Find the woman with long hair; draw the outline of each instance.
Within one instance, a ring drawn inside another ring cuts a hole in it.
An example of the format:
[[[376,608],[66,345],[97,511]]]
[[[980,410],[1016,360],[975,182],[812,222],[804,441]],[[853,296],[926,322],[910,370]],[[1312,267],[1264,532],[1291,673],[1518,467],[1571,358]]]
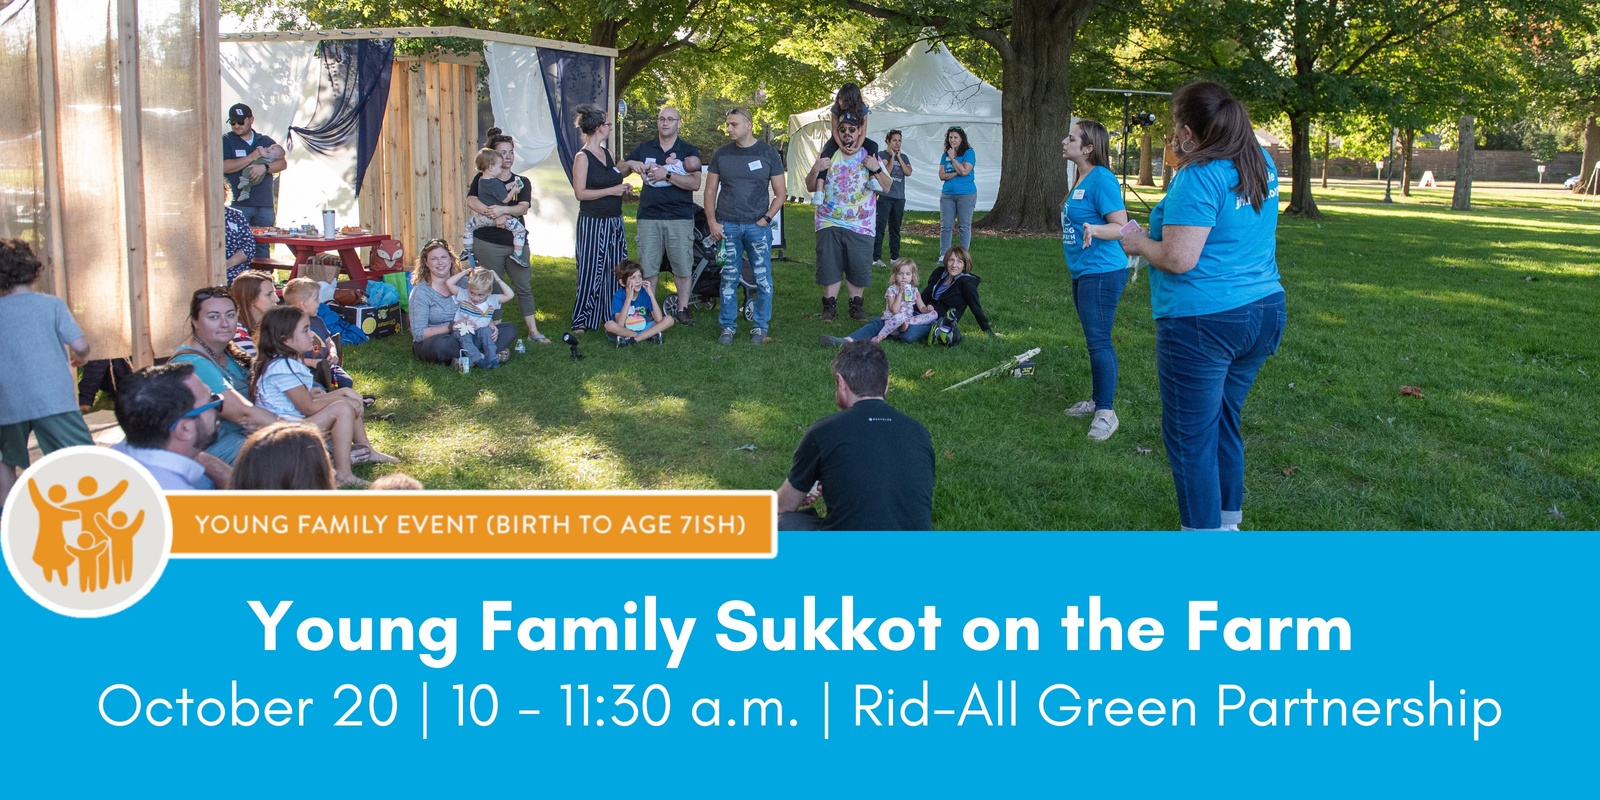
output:
[[[257,431],[248,438],[241,449],[234,467],[229,488],[235,490],[294,491],[315,490],[329,491],[336,488],[333,469],[321,433],[316,426],[302,422],[278,422]]]
[[[959,245],[964,249],[970,249],[971,233],[971,221],[976,203],[976,187],[974,174],[976,158],[964,129],[959,126],[951,126],[947,131],[938,173],[942,186],[940,201],[940,263],[951,246],[953,230],[959,228]]]
[[[585,104],[576,108],[576,124],[584,138],[584,147],[574,156],[572,174],[575,198],[579,201],[575,255],[577,274],[576,296],[572,314],[572,329],[574,333],[602,328],[609,315],[609,298],[615,287],[614,266],[629,257],[622,216],[622,201],[632,190],[623,180],[630,168],[615,161],[606,146],[613,127],[609,115],[597,105]]]
[[[456,294],[448,285],[449,279],[463,269],[443,239],[434,239],[425,243],[411,277],[412,288],[409,298],[409,317],[413,341],[413,356],[422,362],[447,363],[458,357],[463,347],[452,326],[457,310]],[[516,336],[514,323],[499,321],[492,326],[491,335],[499,350],[505,350]]]
[[[233,340],[243,353],[253,358],[255,354],[254,336],[259,327],[262,314],[281,303],[275,283],[275,278],[271,273],[258,270],[247,270],[234,279],[229,288],[237,309],[238,323]]]
[[[171,361],[191,364],[200,380],[223,400],[217,440],[205,451],[228,464],[233,464],[248,433],[277,421],[276,415],[250,402],[250,370],[255,360],[234,341],[239,325],[236,303],[226,285],[199,289],[192,294],[189,312],[191,335],[175,351]]]
[[[325,393],[313,393],[314,378],[302,359],[313,343],[308,317],[293,305],[271,309],[263,316],[257,338],[258,354],[251,378],[253,398],[258,405],[289,421],[305,420],[326,434],[332,451],[338,485],[364,488],[366,484],[351,471],[353,449],[365,453],[364,461],[389,463],[399,460],[376,450],[368,438],[362,418],[363,403],[360,395],[347,388]]]
[[[1063,157],[1074,164],[1078,176],[1061,208],[1064,256],[1070,273],[1072,298],[1086,341],[1091,373],[1091,398],[1066,408],[1067,415],[1077,417],[1093,416],[1087,438],[1097,441],[1108,440],[1121,424],[1113,407],[1119,367],[1111,336],[1117,306],[1129,279],[1126,255],[1117,241],[1089,236],[1092,226],[1109,225],[1120,228],[1128,219],[1117,178],[1109,169],[1108,154],[1110,138],[1107,129],[1097,121],[1084,119],[1073,125],[1062,143]]]
[[[1279,193],[1276,167],[1255,139],[1254,128],[1243,105],[1219,84],[1201,81],[1182,87],[1171,97],[1180,165],[1163,200],[1152,210],[1149,234],[1129,224],[1121,235],[1124,251],[1150,261],[1152,306],[1156,324],[1156,355],[1162,405],[1162,429],[1175,483],[1182,528],[1237,530],[1242,519],[1245,450],[1239,421],[1244,401],[1262,364],[1278,349],[1287,321],[1285,299],[1275,256]]]

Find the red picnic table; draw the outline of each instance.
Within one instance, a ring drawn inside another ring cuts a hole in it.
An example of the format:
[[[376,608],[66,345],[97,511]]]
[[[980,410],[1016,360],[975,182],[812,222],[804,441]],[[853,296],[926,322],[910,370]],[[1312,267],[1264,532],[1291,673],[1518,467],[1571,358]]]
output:
[[[291,278],[299,276],[301,267],[318,253],[338,252],[343,270],[355,282],[363,282],[387,272],[380,270],[369,271],[363,264],[358,253],[359,248],[375,246],[391,238],[384,234],[373,233],[363,234],[340,234],[333,239],[285,234],[254,233],[256,244],[282,245],[290,249],[294,257]]]

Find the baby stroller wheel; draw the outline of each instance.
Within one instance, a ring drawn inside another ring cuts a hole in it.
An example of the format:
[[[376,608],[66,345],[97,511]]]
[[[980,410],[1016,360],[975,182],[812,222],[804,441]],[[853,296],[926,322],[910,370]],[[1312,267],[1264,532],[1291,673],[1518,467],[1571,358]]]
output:
[[[741,314],[744,319],[748,321],[754,321],[755,305],[754,299],[747,299],[741,308]]]
[[[679,311],[677,294],[670,294],[661,304],[663,313],[667,315],[674,315]]]

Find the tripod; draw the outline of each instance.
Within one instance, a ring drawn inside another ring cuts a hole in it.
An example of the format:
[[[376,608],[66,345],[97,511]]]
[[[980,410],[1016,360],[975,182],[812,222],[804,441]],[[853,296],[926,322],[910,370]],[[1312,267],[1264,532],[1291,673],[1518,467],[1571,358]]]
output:
[[[1151,206],[1127,180],[1128,168],[1128,138],[1133,126],[1131,110],[1132,96],[1136,94],[1143,95],[1170,96],[1171,92],[1116,89],[1099,89],[1091,88],[1086,91],[1093,92],[1120,94],[1124,95],[1123,123],[1121,132],[1122,142],[1122,165],[1121,186],[1125,192],[1130,192],[1144,205],[1146,212],[1150,212]]]

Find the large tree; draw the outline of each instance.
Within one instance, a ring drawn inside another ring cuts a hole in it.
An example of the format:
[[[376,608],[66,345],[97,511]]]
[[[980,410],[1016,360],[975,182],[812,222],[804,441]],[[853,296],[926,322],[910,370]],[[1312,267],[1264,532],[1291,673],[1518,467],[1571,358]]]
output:
[[[280,26],[365,27],[461,26],[554,39],[616,49],[616,94],[621,97],[631,81],[658,59],[689,49],[715,49],[724,45],[724,26],[739,15],[730,0],[540,0],[536,2],[495,0],[290,0],[222,0],[225,11]]]
[[[1320,217],[1312,193],[1313,175],[1311,129],[1313,119],[1363,106],[1387,107],[1392,101],[1384,81],[1398,54],[1413,50],[1443,26],[1479,30],[1475,24],[1500,8],[1523,5],[1520,0],[1264,0],[1218,3],[1213,0],[1168,0],[1152,4],[1151,11],[1166,28],[1170,49],[1161,56],[1187,67],[1194,75],[1218,78],[1257,107],[1284,114],[1290,127],[1292,188],[1288,214]],[[1486,38],[1477,43],[1481,50],[1500,46],[1497,39]]]
[[[964,3],[945,3],[920,0],[844,0],[852,11],[914,27],[931,28],[947,35],[972,37],[990,47],[1001,61],[1002,119],[1004,141],[999,192],[993,209],[975,226],[1001,230],[1059,231],[1059,199],[1066,195],[1066,173],[1060,162],[1058,144],[1072,120],[1072,58],[1079,34],[1102,0],[974,0]]]

